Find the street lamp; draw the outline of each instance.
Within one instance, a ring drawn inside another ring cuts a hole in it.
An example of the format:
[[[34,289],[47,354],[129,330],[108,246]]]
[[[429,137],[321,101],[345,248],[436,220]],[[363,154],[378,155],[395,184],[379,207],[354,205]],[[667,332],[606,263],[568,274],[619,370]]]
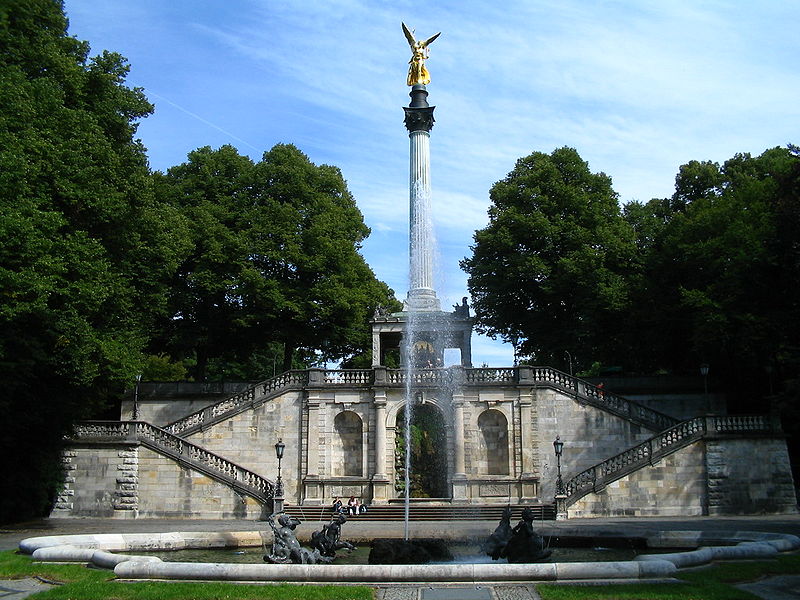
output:
[[[563,451],[564,442],[561,440],[558,434],[553,443],[555,453],[557,460],[557,472],[556,491],[556,495],[562,495],[564,492],[564,486],[561,471],[561,458]]]
[[[281,463],[284,453],[285,449],[285,445],[282,441],[281,437],[275,445],[276,456],[278,461],[278,474],[276,484],[276,496],[281,497],[283,496],[283,490],[281,474]]]
[[[711,408],[708,395],[708,391],[707,378],[709,370],[709,366],[706,362],[700,365],[700,372],[703,377],[704,383],[704,398],[706,406],[706,410],[710,413]]]
[[[139,418],[139,407],[138,402],[139,390],[140,382],[142,378],[142,374],[137,374],[136,379],[134,399],[132,415],[132,420],[136,422]]]

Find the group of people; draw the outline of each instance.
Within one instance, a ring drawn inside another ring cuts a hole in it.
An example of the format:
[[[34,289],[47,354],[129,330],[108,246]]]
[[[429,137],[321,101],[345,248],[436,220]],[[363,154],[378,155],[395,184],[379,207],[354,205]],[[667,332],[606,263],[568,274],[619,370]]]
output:
[[[354,516],[367,512],[367,506],[361,503],[358,498],[351,496],[345,506],[339,497],[335,497],[332,508],[334,514],[347,514]]]

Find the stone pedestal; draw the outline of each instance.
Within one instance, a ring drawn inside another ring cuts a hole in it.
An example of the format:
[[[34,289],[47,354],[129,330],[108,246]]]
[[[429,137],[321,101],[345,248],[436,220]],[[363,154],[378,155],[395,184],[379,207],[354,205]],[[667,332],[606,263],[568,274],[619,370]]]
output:
[[[372,504],[378,505],[387,504],[389,499],[390,487],[391,482],[385,476],[381,477],[376,475],[371,479],[372,493]]]
[[[452,483],[452,498],[453,502],[460,502],[464,503],[468,502],[468,481],[466,475],[457,473],[453,476]]]
[[[539,480],[533,473],[523,473],[520,479],[521,496],[519,501],[522,503],[538,503],[539,500],[538,495],[538,486]]]
[[[318,475],[307,475],[303,481],[304,494],[303,495],[303,505],[317,506],[323,504],[322,491],[322,486]]]
[[[562,494],[558,494],[555,496],[556,508],[556,520],[568,520],[568,515],[566,503],[567,496]]]

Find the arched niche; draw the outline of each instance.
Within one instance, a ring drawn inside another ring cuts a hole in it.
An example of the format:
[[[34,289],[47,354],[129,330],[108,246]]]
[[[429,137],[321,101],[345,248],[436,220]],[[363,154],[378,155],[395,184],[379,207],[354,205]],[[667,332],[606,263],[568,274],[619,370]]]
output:
[[[490,409],[483,412],[478,419],[478,426],[481,436],[481,448],[486,460],[481,462],[486,465],[485,475],[509,475],[509,454],[508,423],[504,414],[498,410]]]
[[[363,427],[362,420],[359,415],[352,411],[344,411],[337,414],[334,420],[334,429],[336,438],[332,454],[332,476],[352,476],[359,477],[363,476],[363,439],[362,435]]]

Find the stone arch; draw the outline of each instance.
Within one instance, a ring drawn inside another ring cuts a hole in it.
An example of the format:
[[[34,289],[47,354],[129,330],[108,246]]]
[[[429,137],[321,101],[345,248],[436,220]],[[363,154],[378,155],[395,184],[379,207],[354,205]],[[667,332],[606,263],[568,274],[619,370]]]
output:
[[[448,483],[448,455],[447,451],[448,439],[447,425],[445,415],[436,402],[427,401],[413,404],[411,416],[412,426],[417,431],[412,437],[412,463],[411,474],[412,480],[411,497],[449,498]],[[395,413],[395,484],[398,495],[403,495],[405,465],[404,461],[405,451],[404,443],[405,413],[406,407],[404,402]]]
[[[481,461],[486,467],[485,474],[492,475],[509,475],[509,453],[508,422],[506,417],[500,410],[489,409],[480,414],[478,421],[478,428],[481,434],[481,449],[485,460]]]
[[[341,411],[334,419],[334,429],[336,437],[332,455],[333,460],[332,469],[332,476],[354,476],[359,477],[363,476],[363,425],[361,417],[353,411]]]

